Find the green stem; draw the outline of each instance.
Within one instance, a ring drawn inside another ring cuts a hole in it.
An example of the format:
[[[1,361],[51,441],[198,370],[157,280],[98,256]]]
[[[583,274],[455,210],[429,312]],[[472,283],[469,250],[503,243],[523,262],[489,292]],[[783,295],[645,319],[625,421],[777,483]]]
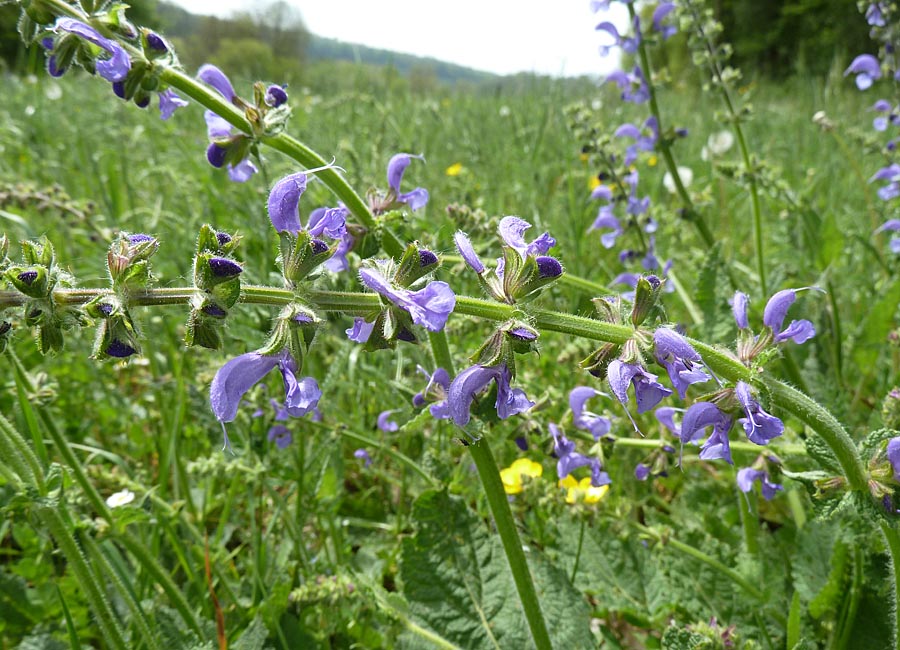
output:
[[[4,464],[8,464],[22,482],[37,487],[39,494],[43,495],[46,491],[44,480],[44,475],[37,458],[18,430],[0,413],[0,451],[2,455]]]
[[[584,537],[586,526],[586,519],[582,518],[579,532],[579,536],[577,548],[572,570],[570,578],[570,582],[574,585],[577,574],[577,571],[579,567],[580,559],[583,546]]]
[[[121,629],[105,594],[98,585],[90,568],[69,527],[55,508],[46,505],[36,509],[37,513],[47,529],[55,539],[79,585],[86,595],[89,605],[95,616],[104,640],[110,647],[123,650],[127,647]]]
[[[481,481],[508,561],[519,596],[537,650],[551,650],[552,646],[531,574],[500,477],[498,467],[485,437],[468,446],[476,466]]]
[[[893,571],[894,601],[894,646],[896,650],[900,650],[900,609],[897,605],[900,601],[900,533],[890,523],[882,522],[881,528],[889,549]]]
[[[692,546],[654,529],[643,525],[630,519],[628,523],[639,532],[654,539],[664,545],[675,549],[709,566],[727,577],[744,590],[747,594],[760,601],[765,600],[765,594],[735,570],[727,566],[715,558]]]

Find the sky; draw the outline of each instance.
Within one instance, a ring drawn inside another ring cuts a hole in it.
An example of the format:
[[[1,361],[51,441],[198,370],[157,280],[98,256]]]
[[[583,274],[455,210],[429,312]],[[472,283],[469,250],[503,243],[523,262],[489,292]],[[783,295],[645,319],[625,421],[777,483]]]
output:
[[[593,29],[600,22],[611,19],[618,24],[627,23],[615,10],[624,8],[616,4],[608,15],[591,13],[589,0],[286,0],[299,11],[307,28],[316,35],[393,51],[431,57],[477,69],[502,74],[533,72],[555,76],[605,75],[617,67],[615,56],[601,57],[598,49],[605,36]],[[263,3],[244,0],[176,0],[179,5],[191,12],[226,17],[237,10],[251,10]]]

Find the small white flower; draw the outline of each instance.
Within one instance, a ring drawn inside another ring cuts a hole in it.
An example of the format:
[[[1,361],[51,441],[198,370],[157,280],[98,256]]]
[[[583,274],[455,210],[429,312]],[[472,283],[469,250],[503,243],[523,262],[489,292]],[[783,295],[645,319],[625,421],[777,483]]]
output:
[[[693,173],[690,168],[678,165],[677,170],[685,189],[691,185],[693,178]],[[666,172],[663,179],[663,186],[672,194],[678,192],[672,175],[668,172]]]
[[[53,82],[49,82],[44,90],[45,97],[49,100],[54,101],[59,99],[63,96],[63,92],[62,88],[59,83]]]
[[[499,116],[502,117],[507,117],[511,114],[511,110],[509,106],[505,105],[502,105],[499,109]]]
[[[35,107],[32,105],[27,105],[24,110],[24,112],[25,116],[29,117],[34,115],[36,111]]]
[[[707,144],[701,151],[701,158],[705,161],[720,156],[730,150],[734,143],[734,135],[729,131],[724,130],[710,135],[708,139]]]
[[[591,105],[592,110],[597,111],[598,111],[603,107],[603,103],[601,99],[597,98],[596,98],[592,100]]]
[[[135,495],[131,490],[125,489],[109,496],[106,500],[106,504],[111,508],[121,507],[130,503],[135,500]]]

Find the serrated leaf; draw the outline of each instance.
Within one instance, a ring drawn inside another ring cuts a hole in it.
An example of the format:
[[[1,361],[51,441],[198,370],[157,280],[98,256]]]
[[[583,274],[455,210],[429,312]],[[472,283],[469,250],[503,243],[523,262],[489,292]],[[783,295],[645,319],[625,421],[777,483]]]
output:
[[[899,435],[900,435],[896,430],[883,428],[868,433],[859,443],[860,454],[864,462],[866,462],[873,457],[880,449],[885,442]]]
[[[268,633],[267,628],[258,614],[231,647],[235,650],[263,650]]]
[[[417,523],[417,535],[403,540],[400,570],[411,618],[439,635],[449,643],[467,648],[525,648],[531,646],[531,639],[499,537],[490,534],[484,524],[467,509],[462,501],[443,491],[426,491],[414,504],[414,518]],[[531,550],[530,566],[554,647],[592,647],[593,641],[589,626],[589,613],[583,597],[569,584],[565,574]]]
[[[838,601],[847,555],[847,544],[839,538],[840,531],[839,524],[833,521],[812,521],[798,532],[795,545],[796,551],[792,564],[792,575],[794,588],[804,602],[808,603],[809,613],[814,618],[819,618]]]
[[[661,646],[663,650],[712,650],[715,646],[714,642],[710,639],[689,630],[670,626],[663,634],[661,641]]]

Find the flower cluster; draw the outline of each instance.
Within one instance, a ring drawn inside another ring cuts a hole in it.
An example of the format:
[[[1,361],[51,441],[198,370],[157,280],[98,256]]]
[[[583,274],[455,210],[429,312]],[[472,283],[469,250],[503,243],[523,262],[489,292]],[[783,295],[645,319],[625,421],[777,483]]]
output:
[[[853,75],[857,88],[863,92],[880,85],[882,79],[893,81],[895,85],[900,81],[900,72],[896,52],[900,43],[898,39],[896,6],[892,3],[882,2],[870,2],[865,5],[865,18],[871,28],[870,37],[881,45],[879,54],[863,53],[855,57],[844,72],[844,76]],[[875,131],[889,136],[882,150],[888,162],[873,174],[869,181],[882,183],[876,194],[884,201],[891,201],[900,196],[900,165],[896,161],[896,152],[900,138],[890,132],[900,127],[900,108],[887,99],[879,98],[870,108],[877,114],[872,125]],[[875,233],[900,231],[900,219],[891,218],[876,229]],[[891,252],[900,254],[900,236],[893,236],[888,244]]]

